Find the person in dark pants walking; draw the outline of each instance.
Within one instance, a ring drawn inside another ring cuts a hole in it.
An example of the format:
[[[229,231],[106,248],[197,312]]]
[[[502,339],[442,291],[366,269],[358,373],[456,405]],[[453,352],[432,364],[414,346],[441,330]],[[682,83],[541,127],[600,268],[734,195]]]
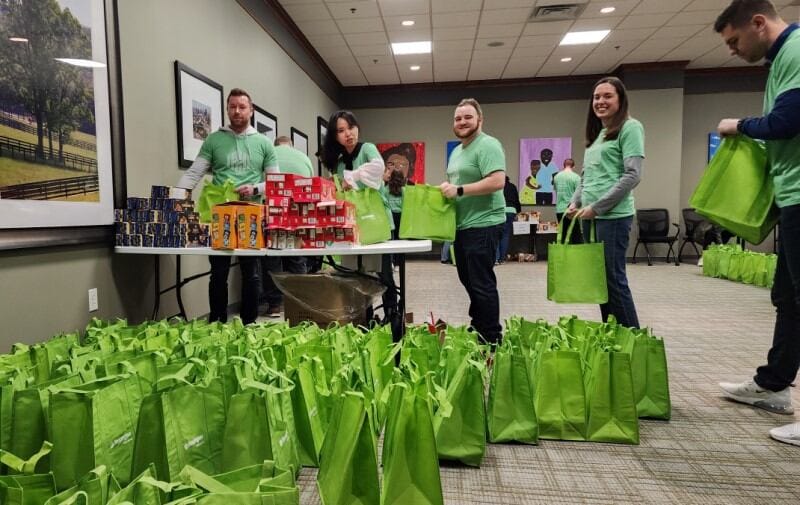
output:
[[[779,209],[780,239],[778,243],[778,257],[771,297],[777,312],[772,345],[765,364],[757,368],[755,376],[741,383],[720,382],[724,397],[780,414],[793,415],[791,387],[800,366],[800,135],[800,31],[797,23],[789,25],[778,14],[772,3],[766,0],[734,0],[717,19],[714,28],[723,38],[731,53],[752,64],[766,58],[769,68],[764,98],[763,117],[721,120],[717,129],[721,136],[743,135],[765,141],[769,171],[774,183],[775,203]],[[800,421],[770,430],[770,436],[780,442],[800,446]]]
[[[517,188],[506,175],[503,193],[505,201],[505,213],[506,219],[500,243],[495,260],[495,264],[501,264],[505,263],[507,256],[510,240],[513,233],[513,224],[516,219],[516,215],[521,211],[521,205]]]
[[[483,117],[479,103],[475,99],[468,98],[461,101],[455,109],[453,131],[462,143],[452,151],[447,170],[447,181],[439,185],[444,197],[456,200],[456,235],[454,247],[458,276],[470,299],[469,313],[472,327],[490,343],[499,344],[502,337],[499,315],[499,298],[496,278],[493,269],[497,250],[505,220],[505,202],[502,191],[505,185],[505,157],[503,148],[498,140],[482,132]]]

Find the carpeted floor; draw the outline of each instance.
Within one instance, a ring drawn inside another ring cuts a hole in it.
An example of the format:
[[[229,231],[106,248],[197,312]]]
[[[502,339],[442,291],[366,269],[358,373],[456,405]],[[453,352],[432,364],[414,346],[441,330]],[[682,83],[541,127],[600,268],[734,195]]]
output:
[[[641,421],[641,445],[635,446],[542,440],[538,446],[489,445],[481,469],[445,465],[440,471],[447,504],[647,503],[710,504],[800,504],[800,448],[771,441],[768,429],[797,420],[796,416],[780,416],[724,400],[720,396],[716,382],[746,380],[765,358],[771,339],[774,316],[767,289],[703,277],[697,266],[658,263],[651,267],[641,264],[628,266],[629,278],[641,323],[666,340],[674,415],[671,421]],[[597,306],[559,305],[546,301],[546,263],[510,263],[496,267],[501,301],[501,319],[513,315],[556,321],[560,315],[571,314],[597,320],[600,316]],[[468,300],[453,267],[434,261],[409,261],[407,275],[408,307],[417,322],[434,315],[452,323],[468,323]],[[320,504],[315,483],[316,471],[303,468],[300,479],[302,504]],[[794,391],[795,406],[800,413],[800,392]]]

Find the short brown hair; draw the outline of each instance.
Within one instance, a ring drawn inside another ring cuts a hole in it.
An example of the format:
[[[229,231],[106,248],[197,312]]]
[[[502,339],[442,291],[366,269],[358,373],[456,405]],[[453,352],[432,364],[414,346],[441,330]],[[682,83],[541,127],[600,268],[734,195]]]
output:
[[[732,28],[739,28],[749,23],[753,16],[760,14],[770,19],[774,20],[778,18],[778,14],[774,6],[770,0],[733,0],[731,4],[719,15],[714,25],[714,29],[717,33],[721,33],[729,24]]]
[[[247,98],[251,105],[252,105],[252,100],[248,92],[247,93],[244,89],[238,88],[234,88],[232,89],[231,89],[226,100],[226,103],[228,103],[231,97],[245,96]]]
[[[456,108],[469,105],[473,107],[476,111],[479,118],[482,118],[482,110],[477,100],[473,98],[464,98],[457,104]]]
[[[573,159],[571,158],[566,158],[563,163],[564,163],[565,166],[569,165],[571,167],[575,167],[575,163]]]
[[[290,137],[283,135],[285,136],[280,136],[275,139],[274,142],[274,146],[278,146],[283,144],[293,146],[293,145],[292,141]]]

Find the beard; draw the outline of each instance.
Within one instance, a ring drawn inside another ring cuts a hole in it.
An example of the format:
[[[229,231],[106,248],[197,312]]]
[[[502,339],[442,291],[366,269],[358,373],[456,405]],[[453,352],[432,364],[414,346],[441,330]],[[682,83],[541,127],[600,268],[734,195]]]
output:
[[[478,130],[479,126],[475,126],[474,128],[470,128],[463,133],[462,134],[460,129],[455,128],[453,129],[454,133],[457,138],[462,139],[470,138]]]

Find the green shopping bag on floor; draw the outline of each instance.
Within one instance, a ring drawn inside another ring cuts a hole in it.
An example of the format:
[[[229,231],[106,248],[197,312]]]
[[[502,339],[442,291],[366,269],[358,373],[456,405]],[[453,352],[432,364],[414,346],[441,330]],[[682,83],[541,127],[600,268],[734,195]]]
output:
[[[727,278],[732,281],[737,282],[742,281],[742,276],[744,264],[745,254],[744,252],[732,253],[729,258]]]
[[[775,273],[777,265],[777,255],[773,254],[768,256],[767,265],[766,267],[767,269],[766,277],[767,281],[766,287],[772,288],[774,283]]]
[[[597,350],[586,372],[589,376],[586,390],[588,415],[586,437],[588,441],[634,444],[639,444],[639,427],[631,369],[630,355],[626,353]]]
[[[588,242],[583,244],[569,244],[568,240],[576,223],[581,220],[576,219],[572,220],[565,235],[564,230],[564,221],[562,217],[556,241],[548,245],[547,272],[547,299],[559,303],[606,303],[608,299],[604,252],[604,244],[595,240],[595,224],[591,222],[591,234]]]
[[[379,192],[371,188],[366,189],[345,191],[340,194],[341,198],[354,204],[360,244],[366,245],[388,241],[391,237],[391,226],[383,199]]]
[[[301,465],[311,467],[319,467],[319,454],[324,440],[326,427],[321,418],[321,410],[318,399],[318,394],[312,360],[302,360],[291,374],[290,378],[295,384],[290,394],[297,437],[297,445],[299,452],[299,461]]]
[[[270,433],[265,400],[261,394],[251,391],[246,391],[232,396],[229,405],[223,438],[222,459],[222,471],[228,471],[257,464],[264,461],[273,459],[270,438]]]
[[[702,252],[702,259],[703,263],[702,267],[703,275],[711,277],[719,277],[719,271],[720,251],[716,246],[712,246]]]
[[[434,431],[436,436],[437,448],[440,459],[458,461],[470,466],[479,467],[484,456],[486,448],[486,412],[484,400],[484,382],[485,364],[468,358],[462,364],[447,387],[445,397],[452,407],[448,416],[439,408],[434,417]]]
[[[499,347],[495,353],[488,400],[488,433],[490,443],[515,442],[534,444],[538,443],[538,424],[535,411],[533,393],[526,360],[521,349],[505,344]]]
[[[210,476],[190,466],[185,467],[181,473],[181,480],[189,487],[202,490],[204,493],[171,502],[172,505],[282,505],[299,505],[299,491],[292,480],[286,481],[280,477],[275,477],[275,469],[271,461],[266,461],[261,465],[255,465],[220,475]],[[282,475],[291,477],[291,472],[285,471]]]
[[[399,232],[399,239],[426,239],[440,241],[455,241],[456,219],[455,200],[444,197],[439,187],[422,184],[404,186],[403,193],[403,199]]]
[[[72,504],[91,505],[104,505],[108,502],[109,498],[121,490],[119,484],[111,473],[109,473],[107,467],[101,465],[91,471],[80,479],[76,485],[54,496],[46,501],[44,505],[68,505]]]
[[[58,489],[70,488],[84,475],[97,466],[104,465],[111,471],[123,486],[130,482],[134,443],[139,410],[144,394],[138,375],[124,375],[100,379],[72,388],[60,390],[51,394],[49,408],[51,437],[54,447],[51,457],[51,467]]]
[[[229,179],[222,186],[210,183],[206,183],[201,192],[197,202],[197,211],[200,216],[200,221],[204,223],[211,223],[211,210],[216,205],[232,201],[236,201],[240,199],[235,187]]]
[[[396,387],[402,397],[392,402],[390,408],[396,408],[395,412],[389,412],[386,430],[384,435],[383,474],[381,505],[444,505],[443,499],[436,444],[428,398],[428,391],[424,379],[416,384],[398,383],[390,387]]]
[[[637,412],[639,417],[669,420],[671,416],[671,403],[669,387],[668,372],[664,341],[642,332],[636,338],[631,359],[631,367],[635,397],[637,404]]]
[[[362,393],[345,393],[339,401],[337,401],[320,455],[320,467],[317,477],[317,485],[322,503],[326,505],[380,505],[380,493],[375,436],[369,423]]]
[[[41,505],[56,494],[55,482],[52,473],[35,474],[35,470],[39,463],[52,449],[52,444],[44,442],[39,450],[26,461],[6,451],[0,451],[0,462],[16,473],[12,475],[6,475],[0,476],[0,504],[7,505]]]
[[[108,500],[107,505],[160,505],[163,503],[161,498],[163,493],[169,492],[173,487],[165,482],[160,482],[155,479],[155,469],[151,466],[149,466],[127,486],[115,494]]]
[[[585,440],[586,426],[586,400],[580,352],[568,350],[544,351],[538,358],[535,385],[535,406],[539,428],[539,438],[580,441]]]
[[[751,243],[758,244],[762,242],[777,223],[778,212],[774,204],[774,190],[772,178],[768,173],[766,149],[762,143],[742,135],[724,138],[709,164],[688,203],[699,213],[712,221]]]

